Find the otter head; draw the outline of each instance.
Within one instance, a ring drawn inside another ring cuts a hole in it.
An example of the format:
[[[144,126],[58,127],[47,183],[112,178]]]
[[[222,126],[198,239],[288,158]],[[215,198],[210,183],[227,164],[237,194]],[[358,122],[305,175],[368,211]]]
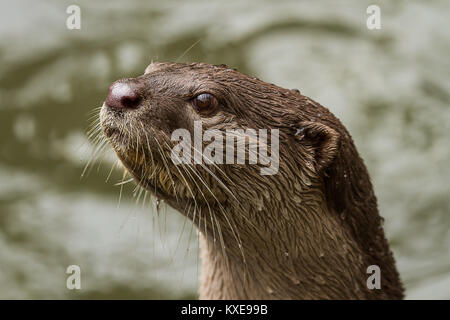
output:
[[[223,65],[217,66],[201,63],[188,64],[166,63],[151,63],[142,76],[118,80],[110,86],[108,96],[100,112],[101,125],[112,146],[124,165],[140,184],[179,210],[190,204],[206,207],[222,206],[229,202],[235,201],[251,210],[261,211],[261,206],[276,205],[283,194],[292,194],[292,190],[298,191],[294,198],[296,202],[301,202],[302,193],[313,188],[320,189],[322,172],[335,157],[338,148],[339,134],[320,120],[328,115],[328,111],[317,105],[313,113],[301,106],[312,102],[294,90],[287,90],[240,73]],[[177,133],[189,133],[183,141],[185,147],[183,151],[184,162],[174,160],[175,150],[180,151],[180,139],[175,140]],[[239,154],[239,142],[243,142],[244,152]],[[206,146],[215,141],[214,148]],[[194,138],[203,140],[197,145]],[[232,147],[227,146],[231,140]]]

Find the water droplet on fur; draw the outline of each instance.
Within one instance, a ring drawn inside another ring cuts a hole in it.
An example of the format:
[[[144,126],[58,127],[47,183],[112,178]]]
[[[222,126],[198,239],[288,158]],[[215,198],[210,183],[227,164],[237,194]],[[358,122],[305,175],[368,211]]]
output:
[[[258,204],[257,210],[260,211],[264,210],[263,209],[263,205],[262,204]]]
[[[160,212],[160,207],[161,201],[158,197],[156,200],[156,209],[158,216]]]
[[[298,204],[300,204],[302,201],[301,197],[297,195],[296,194],[293,198],[294,202]]]
[[[290,253],[286,252],[284,253],[287,258],[289,255],[289,254]]]
[[[326,284],[326,281],[325,280],[322,276],[318,275],[315,277],[316,282],[322,285]]]
[[[320,251],[319,258],[323,258],[324,257],[324,253],[322,251],[321,253]]]
[[[269,287],[267,287],[266,290],[269,294],[273,294],[274,293],[273,289],[272,289]]]
[[[312,185],[311,180],[307,177],[305,177],[304,180],[305,185],[310,186]]]
[[[257,211],[262,211],[264,206],[263,205],[263,201],[262,199],[258,199],[256,205]]]

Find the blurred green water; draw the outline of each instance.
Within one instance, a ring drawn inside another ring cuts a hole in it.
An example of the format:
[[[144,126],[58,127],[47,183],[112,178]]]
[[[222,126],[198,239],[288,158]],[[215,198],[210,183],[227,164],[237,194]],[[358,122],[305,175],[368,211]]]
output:
[[[396,1],[342,1],[300,2],[239,1],[143,2],[137,0],[124,2],[56,1],[24,1],[7,3],[0,20],[0,298],[196,298],[198,267],[196,236],[188,222],[183,230],[184,219],[175,212],[157,214],[150,199],[133,197],[133,184],[126,184],[120,197],[120,187],[113,184],[122,180],[122,172],[114,170],[109,181],[104,182],[115,160],[110,152],[105,152],[87,177],[79,178],[92,152],[92,144],[85,138],[91,110],[102,105],[109,83],[119,78],[140,75],[151,60],[172,61],[201,61],[216,64],[224,63],[283,87],[296,88],[326,106],[342,120],[352,134],[372,176],[385,224],[409,298],[450,298],[449,210],[450,108],[450,47],[448,14],[450,6],[447,1]],[[65,268],[71,264],[81,265],[83,290],[71,291],[65,288]],[[382,29],[369,31],[365,25],[367,5],[378,3],[382,10]],[[82,30],[68,30],[65,25],[67,7],[70,3],[80,5],[82,17]]]

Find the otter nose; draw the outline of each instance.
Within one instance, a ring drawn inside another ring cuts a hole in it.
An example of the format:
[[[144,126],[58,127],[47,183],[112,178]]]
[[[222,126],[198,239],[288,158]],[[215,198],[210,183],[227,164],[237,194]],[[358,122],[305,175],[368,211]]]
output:
[[[118,82],[116,81],[110,86],[108,91],[108,95],[105,102],[107,106],[116,109],[125,109],[138,108],[140,101],[140,97],[136,91],[128,84],[123,82]]]

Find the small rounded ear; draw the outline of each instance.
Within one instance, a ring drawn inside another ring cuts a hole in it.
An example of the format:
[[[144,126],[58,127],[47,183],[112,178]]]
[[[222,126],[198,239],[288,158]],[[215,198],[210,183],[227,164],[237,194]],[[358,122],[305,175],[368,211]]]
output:
[[[329,166],[336,157],[339,147],[339,142],[340,136],[338,132],[326,125],[321,123],[308,121],[303,121],[295,134],[297,139],[305,141],[314,151],[314,155],[316,171],[317,173],[321,172]]]

